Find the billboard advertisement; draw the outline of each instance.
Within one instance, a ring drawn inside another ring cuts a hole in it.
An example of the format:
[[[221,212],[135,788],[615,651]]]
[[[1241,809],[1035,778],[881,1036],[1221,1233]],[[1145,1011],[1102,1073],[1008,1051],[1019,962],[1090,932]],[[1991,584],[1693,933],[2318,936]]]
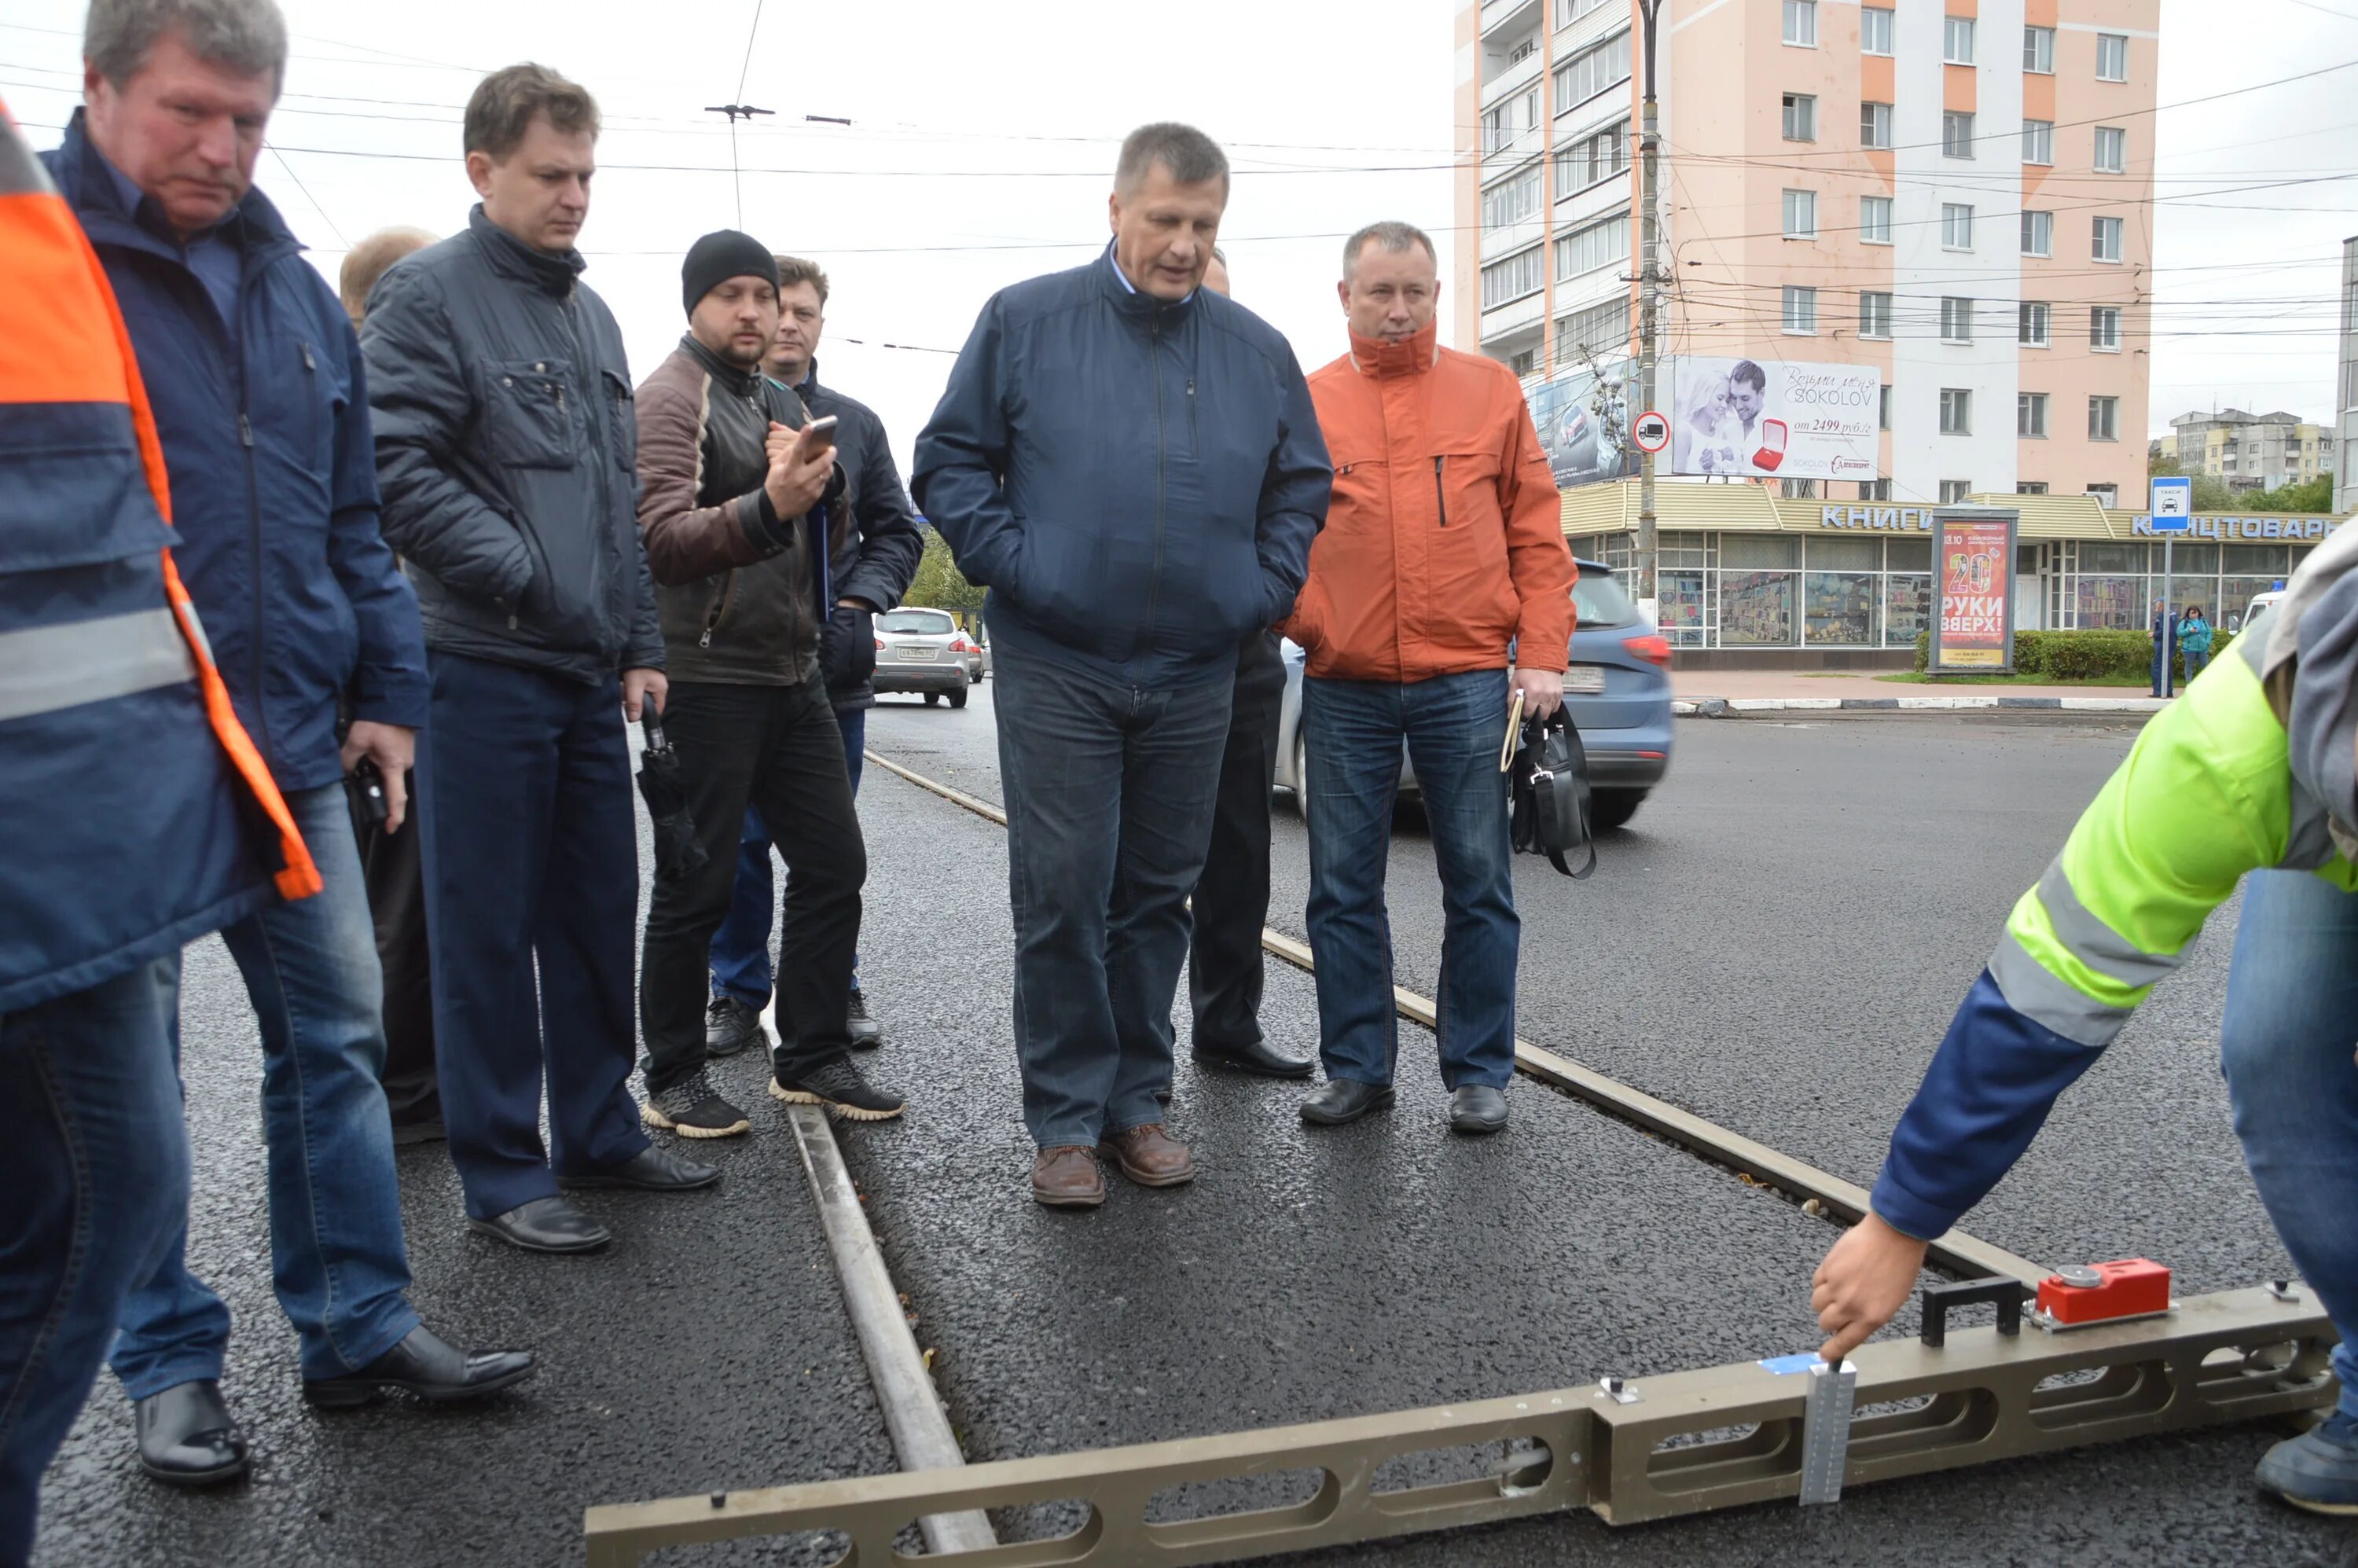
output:
[[[1633,407],[1628,400],[1637,387],[1634,364],[1623,360],[1602,362],[1602,395],[1599,373],[1584,366],[1566,369],[1530,391],[1527,398],[1541,446],[1547,453],[1556,483],[1562,488],[1628,477],[1637,472],[1636,452],[1627,432]]]
[[[1868,480],[1877,477],[1881,380],[1878,367],[1687,355],[1672,361],[1671,376],[1672,473],[1689,475]]]
[[[1936,514],[1934,562],[1939,603],[1931,630],[1928,667],[1932,673],[2011,674],[2016,513],[1983,511]]]

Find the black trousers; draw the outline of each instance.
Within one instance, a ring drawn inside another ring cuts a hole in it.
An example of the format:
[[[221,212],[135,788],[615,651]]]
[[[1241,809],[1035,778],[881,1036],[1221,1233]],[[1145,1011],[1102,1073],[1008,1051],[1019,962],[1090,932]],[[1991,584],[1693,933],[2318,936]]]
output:
[[[1264,989],[1264,953],[1260,942],[1271,900],[1271,801],[1285,674],[1277,634],[1258,633],[1241,648],[1207,858],[1193,898],[1194,931],[1188,972],[1195,1047],[1236,1050],[1261,1039],[1258,1015]]]
[[[647,1092],[653,1095],[698,1071],[705,1062],[710,942],[730,912],[746,809],[756,808],[793,875],[786,880],[775,994],[780,1013],[775,1069],[785,1079],[849,1052],[849,996],[861,915],[866,858],[837,720],[824,687],[813,681],[789,687],[682,682],[672,685],[663,716],[665,731],[679,755],[692,820],[708,858],[701,869],[683,878],[658,873],[646,922],[639,991]]]
[[[424,878],[416,774],[412,771],[404,780],[411,815],[401,831],[389,834],[354,811],[354,826],[384,979],[383,1014],[387,1050],[382,1082],[395,1125],[441,1119],[437,1081]]]

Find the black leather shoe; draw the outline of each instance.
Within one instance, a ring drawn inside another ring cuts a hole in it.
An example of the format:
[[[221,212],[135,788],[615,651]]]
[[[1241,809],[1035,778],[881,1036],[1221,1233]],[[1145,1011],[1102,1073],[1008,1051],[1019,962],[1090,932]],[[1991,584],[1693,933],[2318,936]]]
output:
[[[1303,1100],[1299,1112],[1304,1121],[1318,1125],[1334,1126],[1351,1122],[1372,1111],[1390,1107],[1395,1094],[1390,1085],[1376,1085],[1355,1080],[1331,1079]]]
[[[152,1478],[169,1485],[195,1487],[224,1483],[245,1475],[249,1464],[246,1443],[222,1399],[217,1380],[200,1380],[185,1383],[135,1402],[135,1430],[140,1467]]]
[[[553,1195],[532,1201],[489,1219],[468,1218],[469,1229],[502,1239],[525,1250],[547,1253],[579,1253],[598,1250],[611,1244],[611,1231],[561,1196]]]
[[[590,1173],[557,1177],[562,1188],[626,1188],[649,1191],[670,1192],[695,1190],[719,1183],[722,1173],[720,1167],[689,1159],[670,1150],[651,1145],[631,1160]]]
[[[767,1044],[767,1032],[762,1022],[760,1011],[735,998],[726,995],[715,998],[708,1006],[707,1047],[708,1057],[721,1058],[736,1054],[758,1040]]]
[[[1505,1129],[1509,1119],[1508,1102],[1504,1091],[1497,1087],[1478,1085],[1465,1085],[1455,1089],[1452,1095],[1449,1122],[1453,1131],[1464,1134],[1487,1134]]]
[[[855,1050],[872,1050],[882,1045],[883,1038],[881,1027],[869,1012],[860,989],[855,986],[849,992],[847,1024],[849,1045]]]
[[[448,1344],[421,1325],[386,1353],[359,1371],[330,1379],[304,1380],[306,1401],[321,1408],[351,1408],[369,1403],[389,1391],[401,1390],[429,1401],[443,1402],[477,1399],[503,1390],[528,1378],[535,1368],[532,1352],[520,1350],[462,1351]]]
[[[1270,1046],[1266,1040],[1259,1037],[1241,1046],[1196,1046],[1192,1054],[1197,1065],[1217,1071],[1229,1071],[1282,1079],[1303,1079],[1311,1076],[1315,1064],[1311,1060],[1287,1056]]]

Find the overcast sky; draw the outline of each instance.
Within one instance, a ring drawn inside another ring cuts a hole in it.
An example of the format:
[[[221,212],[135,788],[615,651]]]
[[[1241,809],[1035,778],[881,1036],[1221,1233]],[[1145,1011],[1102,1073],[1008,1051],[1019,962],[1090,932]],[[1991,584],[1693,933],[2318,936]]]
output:
[[[1450,257],[1453,0],[1204,0],[1182,11],[1053,0],[807,7],[757,0],[590,0],[560,9],[489,0],[405,0],[376,5],[285,0],[297,50],[258,178],[330,276],[348,241],[391,223],[454,231],[474,199],[459,160],[459,112],[481,71],[525,58],[544,61],[591,87],[607,115],[593,207],[583,237],[591,282],[622,319],[635,375],[647,373],[680,332],[677,258],[698,233],[730,225],[827,265],[835,286],[821,360],[827,380],[879,408],[902,462],[939,392],[949,356],[994,288],[1082,260],[1104,243],[1109,171],[1120,135],[1150,118],[1186,118],[1226,143],[1239,175],[1223,231],[1239,298],[1285,332],[1307,369],[1344,346],[1333,285],[1342,235],[1374,217],[1402,217],[1432,230]],[[2184,409],[2230,403],[2326,420],[2335,379],[2340,240],[2358,228],[2358,69],[2160,114],[2153,430]],[[2358,0],[2163,0],[2160,100],[2167,104],[2358,59]],[[0,29],[0,92],[31,126],[59,126],[79,99],[81,0],[9,0]],[[703,107],[740,100],[778,111],[738,135],[743,212],[740,224],[727,126]],[[2211,198],[2214,187],[2297,178],[2318,183]],[[850,127],[804,123],[806,114],[849,118]]]

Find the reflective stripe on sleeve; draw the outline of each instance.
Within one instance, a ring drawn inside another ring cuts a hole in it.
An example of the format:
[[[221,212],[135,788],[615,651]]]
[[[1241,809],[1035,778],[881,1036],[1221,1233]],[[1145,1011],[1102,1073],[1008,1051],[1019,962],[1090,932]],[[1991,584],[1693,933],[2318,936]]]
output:
[[[103,701],[196,679],[197,668],[170,608],[158,609],[67,623],[0,633],[0,722]]]
[[[2085,965],[2129,988],[2148,988],[2180,967],[2185,954],[2151,954],[2138,948],[2090,911],[2079,898],[2059,858],[2051,862],[2037,885],[2038,897],[2045,908],[2053,935]]]
[[[2105,1004],[2081,992],[2041,965],[2010,930],[2003,935],[1988,964],[1989,972],[2010,1007],[2063,1037],[2094,1049],[2108,1045],[2127,1021],[2131,1008]]]

